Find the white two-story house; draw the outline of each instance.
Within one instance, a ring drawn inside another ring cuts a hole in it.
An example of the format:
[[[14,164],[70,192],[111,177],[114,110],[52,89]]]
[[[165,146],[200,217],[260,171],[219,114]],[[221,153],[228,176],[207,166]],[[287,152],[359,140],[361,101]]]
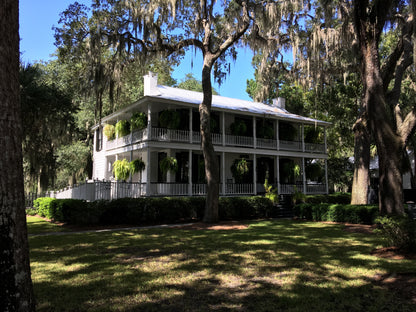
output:
[[[265,179],[277,188],[278,194],[292,193],[297,190],[307,194],[328,192],[327,174],[326,129],[329,123],[293,114],[285,110],[285,101],[281,98],[275,100],[273,105],[230,98],[214,95],[212,99],[211,125],[212,141],[218,157],[220,180],[220,195],[243,195],[264,193],[264,186]],[[158,85],[156,75],[149,73],[144,79],[144,97],[129,106],[103,118],[100,125],[94,127],[93,179],[101,181],[114,181],[113,165],[116,160],[126,159],[130,161],[140,158],[145,163],[145,169],[129,178],[125,184],[131,197],[148,196],[204,195],[206,191],[204,167],[201,144],[198,106],[202,100],[202,93]],[[106,125],[114,125],[123,120],[129,121],[132,115],[137,112],[144,113],[147,120],[146,125],[121,137],[108,138],[102,133]],[[175,158],[178,166],[176,171],[165,172],[161,170],[160,162],[167,157]]]

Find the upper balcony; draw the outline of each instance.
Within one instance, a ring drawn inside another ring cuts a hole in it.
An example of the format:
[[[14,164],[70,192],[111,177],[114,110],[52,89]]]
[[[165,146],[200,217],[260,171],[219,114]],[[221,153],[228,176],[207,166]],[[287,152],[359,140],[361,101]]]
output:
[[[287,140],[272,138],[262,138],[253,136],[247,136],[219,133],[212,133],[211,138],[213,145],[219,146],[251,148],[267,150],[276,150],[300,152],[326,154],[325,143],[313,143],[307,142],[303,139],[297,140]],[[121,137],[118,137],[112,140],[105,140],[104,150],[106,151],[131,145],[137,143],[149,141],[201,144],[201,136],[199,131],[172,129],[157,127],[147,127],[140,130],[134,130],[130,133]]]

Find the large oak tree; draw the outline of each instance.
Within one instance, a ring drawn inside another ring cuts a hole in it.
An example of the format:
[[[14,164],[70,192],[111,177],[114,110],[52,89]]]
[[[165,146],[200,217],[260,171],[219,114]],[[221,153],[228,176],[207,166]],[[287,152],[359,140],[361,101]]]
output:
[[[33,290],[31,280],[29,261],[29,249],[28,245],[24,199],[22,155],[22,125],[19,98],[19,30],[18,1],[12,0],[2,0],[0,4],[0,32],[2,36],[0,43],[0,107],[1,111],[0,124],[0,145],[2,149],[0,156],[0,311],[35,311]]]

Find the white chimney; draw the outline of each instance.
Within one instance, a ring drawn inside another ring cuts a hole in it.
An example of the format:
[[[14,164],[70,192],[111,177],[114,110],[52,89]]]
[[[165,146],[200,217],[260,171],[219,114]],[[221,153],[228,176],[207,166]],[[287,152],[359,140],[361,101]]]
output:
[[[159,91],[157,87],[157,81],[158,77],[157,74],[155,74],[149,71],[149,74],[144,76],[144,96],[153,96],[162,94]]]
[[[278,99],[273,99],[273,103],[272,106],[283,109],[285,109],[285,98],[281,97],[276,98]]]

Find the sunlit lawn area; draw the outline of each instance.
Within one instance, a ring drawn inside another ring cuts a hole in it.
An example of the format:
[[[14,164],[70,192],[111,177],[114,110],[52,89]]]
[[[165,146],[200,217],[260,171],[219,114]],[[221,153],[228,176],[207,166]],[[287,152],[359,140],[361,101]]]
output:
[[[231,230],[150,229],[118,232],[75,234],[56,236],[30,236],[32,274],[39,311],[415,311],[415,303],[403,300],[383,287],[376,285],[373,280],[375,276],[399,272],[416,272],[416,260],[388,260],[371,256],[370,251],[381,244],[376,235],[350,233],[342,230],[342,225],[283,220],[251,222],[247,229]],[[28,223],[30,232],[37,223]]]
[[[27,216],[27,222],[29,234],[48,233],[53,232],[57,232],[66,231],[63,227],[53,223],[49,222],[47,222],[42,218],[38,216]]]

